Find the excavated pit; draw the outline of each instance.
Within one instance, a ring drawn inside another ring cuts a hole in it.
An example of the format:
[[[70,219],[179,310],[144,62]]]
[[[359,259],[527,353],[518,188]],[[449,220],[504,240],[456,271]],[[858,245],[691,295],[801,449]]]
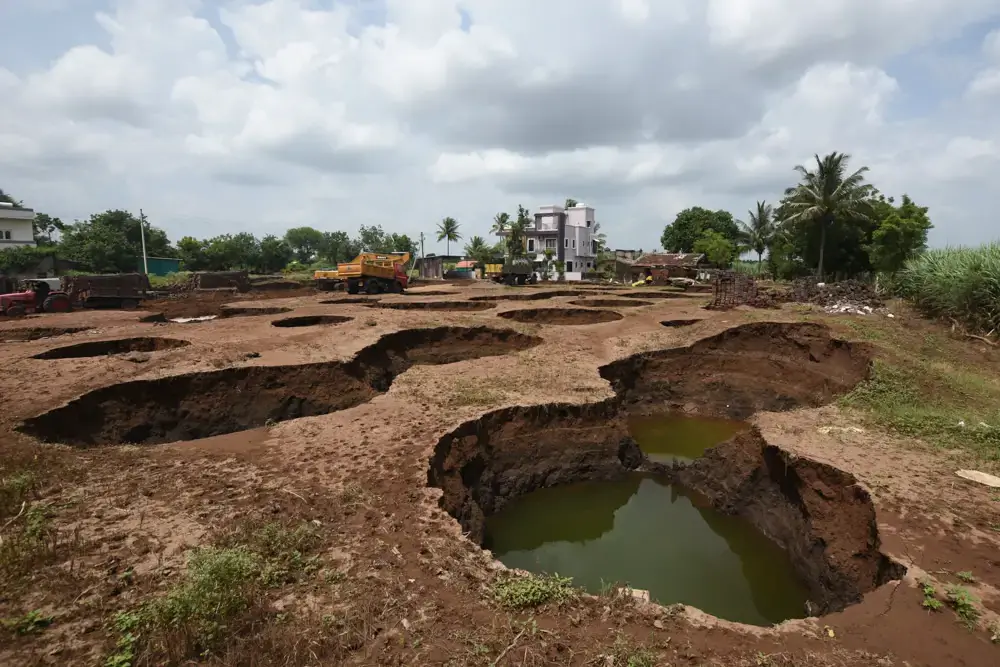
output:
[[[627,298],[646,299],[681,299],[688,298],[679,290],[677,291],[644,291],[618,292],[609,292],[614,295]]]
[[[71,334],[91,330],[91,327],[32,327],[30,328],[18,328],[14,329],[0,330],[0,342],[25,342]]]
[[[436,296],[457,296],[461,293],[455,291],[435,290],[430,290],[426,291],[417,291],[407,292],[403,295],[413,297]]]
[[[405,330],[384,336],[360,351],[349,362],[328,362],[287,366],[251,366],[123,383],[91,391],[62,406],[26,420],[18,429],[45,442],[58,442],[82,447],[122,444],[154,444],[203,438],[241,431],[296,418],[326,414],[361,404],[388,390],[395,377],[414,365],[450,363],[516,352],[541,344],[542,338],[485,327],[442,327]]]
[[[380,297],[374,297],[365,296],[361,297],[346,297],[319,301],[319,303],[328,305],[339,304],[360,304],[373,303],[379,301]]]
[[[488,544],[488,519],[522,496],[541,489],[582,483],[621,482],[636,474],[652,476],[705,504],[715,515],[740,518],[778,547],[794,577],[809,594],[801,613],[785,615],[789,618],[833,612],[860,601],[863,594],[905,573],[905,568],[882,555],[872,499],[850,474],[819,462],[795,456],[767,443],[756,429],[744,431],[691,462],[668,465],[651,462],[629,432],[629,419],[637,415],[675,413],[745,419],[758,410],[784,410],[826,404],[867,377],[871,359],[869,347],[835,339],[825,326],[806,323],[760,323],[740,326],[682,348],[638,354],[600,368],[601,375],[612,384],[616,397],[585,406],[559,404],[498,409],[466,423],[439,439],[428,466],[428,485],[442,489],[440,504],[478,545]],[[614,522],[614,514],[593,520]]]
[[[591,293],[585,290],[554,290],[549,292],[514,293],[491,295],[483,295],[470,297],[470,301],[494,301],[517,300],[543,300],[558,297],[582,296]]]
[[[593,310],[578,308],[540,308],[538,309],[528,309],[514,310],[497,313],[498,317],[526,323],[557,325],[587,325],[603,323],[620,320],[624,317],[619,313],[607,310]]]
[[[352,321],[353,318],[344,316],[332,315],[311,315],[305,316],[290,317],[272,321],[272,326],[285,328],[290,327],[306,327],[324,325],[333,325],[340,324]]]
[[[467,301],[437,301],[421,302],[395,301],[393,302],[382,302],[370,305],[371,307],[391,309],[408,310],[458,311],[479,311],[491,309],[496,307],[496,303],[491,303]]]
[[[589,298],[583,299],[573,300],[569,302],[571,305],[601,308],[610,307],[637,307],[653,305],[653,302],[631,299],[597,299]]]
[[[189,341],[177,339],[152,337],[136,337],[131,338],[85,342],[56,348],[34,355],[33,359],[58,359],[81,358],[123,354],[134,352],[156,352],[185,347],[191,345]]]
[[[695,318],[693,319],[677,319],[661,321],[662,326],[674,328],[684,327],[693,325],[702,320],[699,318]]]
[[[225,318],[247,316],[256,316],[280,314],[290,312],[294,309],[287,307],[222,307],[220,311],[219,318]]]

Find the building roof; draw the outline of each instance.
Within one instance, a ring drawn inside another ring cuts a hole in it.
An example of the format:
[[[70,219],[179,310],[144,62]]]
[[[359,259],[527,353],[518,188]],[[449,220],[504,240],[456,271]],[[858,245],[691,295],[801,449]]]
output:
[[[465,260],[457,263],[455,268],[473,268],[476,266],[477,262],[473,260]]]
[[[706,259],[703,253],[645,253],[635,260],[635,266],[652,267],[689,266],[695,266]]]

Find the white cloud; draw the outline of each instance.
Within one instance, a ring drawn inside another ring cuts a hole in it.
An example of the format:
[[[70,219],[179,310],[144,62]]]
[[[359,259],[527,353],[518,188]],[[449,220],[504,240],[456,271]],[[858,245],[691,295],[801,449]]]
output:
[[[923,89],[892,73],[902,64],[930,63],[941,40],[962,48],[962,31],[1000,15],[996,0],[891,0],[881,3],[841,0],[811,6],[790,0],[607,0],[582,4],[577,0],[355,0],[331,3],[295,0],[196,0],[80,0],[96,4],[84,39],[66,41],[56,58],[39,56],[34,66],[0,70],[0,152],[0,185],[41,209],[71,219],[107,207],[142,207],[172,235],[209,235],[243,229],[263,234],[302,224],[353,231],[360,224],[378,224],[415,235],[448,214],[460,219],[466,236],[485,233],[496,210],[538,206],[572,196],[596,206],[613,245],[652,247],[676,210],[691,205],[728,208],[738,215],[762,198],[775,199],[794,177],[790,167],[832,150],[848,152],[889,193],[909,192],[938,219],[937,242],[974,242],[994,235],[990,184],[997,179],[1000,118],[993,110],[1000,95],[1000,30],[967,47],[964,98],[910,108]],[[48,4],[45,25],[63,20],[66,5]],[[26,30],[41,30],[39,21],[24,21]]]

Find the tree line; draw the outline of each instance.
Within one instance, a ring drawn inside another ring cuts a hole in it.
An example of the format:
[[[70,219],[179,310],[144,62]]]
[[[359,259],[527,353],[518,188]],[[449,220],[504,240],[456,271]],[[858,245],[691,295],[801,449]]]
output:
[[[728,267],[744,252],[756,253],[758,272],[764,269],[774,277],[788,279],[806,275],[848,277],[871,272],[896,273],[910,260],[926,249],[928,232],[933,227],[926,207],[919,207],[907,194],[897,203],[894,197],[888,197],[866,180],[867,166],[849,172],[850,155],[835,152],[822,157],[816,154],[814,167],[795,166],[800,181],[786,189],[777,207],[760,200],[745,221],[736,220],[727,210],[711,211],[697,206],[684,210],[664,230],[660,241],[667,252],[703,252],[709,261],[721,267]]]

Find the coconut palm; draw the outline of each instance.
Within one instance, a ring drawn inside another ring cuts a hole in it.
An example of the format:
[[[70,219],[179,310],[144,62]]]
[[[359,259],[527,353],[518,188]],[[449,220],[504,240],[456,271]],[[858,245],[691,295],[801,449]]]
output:
[[[762,255],[768,247],[774,233],[773,212],[772,206],[762,201],[757,201],[756,212],[748,211],[749,222],[738,221],[739,233],[739,240],[743,248],[754,251],[758,254],[758,275],[760,275],[762,263]]]
[[[851,157],[847,154],[834,152],[822,158],[815,154],[816,167],[813,172],[800,165],[794,168],[802,177],[800,184],[786,190],[784,208],[788,214],[784,222],[790,224],[802,222],[818,225],[820,229],[820,244],[817,277],[823,279],[823,264],[827,230],[836,219],[863,221],[870,221],[873,215],[870,200],[874,187],[864,181],[868,167],[863,167],[847,175],[847,165]]]
[[[458,231],[459,227],[459,223],[452,217],[445,217],[438,225],[437,229],[438,233],[437,240],[446,240],[446,254],[450,256],[450,242],[454,241],[456,242],[462,238]]]
[[[495,215],[491,229],[491,233],[499,235],[503,234],[508,230],[510,222],[510,215],[504,212],[502,212]]]
[[[486,263],[492,254],[492,249],[481,236],[476,235],[471,238],[464,248],[465,254],[480,263]]]

